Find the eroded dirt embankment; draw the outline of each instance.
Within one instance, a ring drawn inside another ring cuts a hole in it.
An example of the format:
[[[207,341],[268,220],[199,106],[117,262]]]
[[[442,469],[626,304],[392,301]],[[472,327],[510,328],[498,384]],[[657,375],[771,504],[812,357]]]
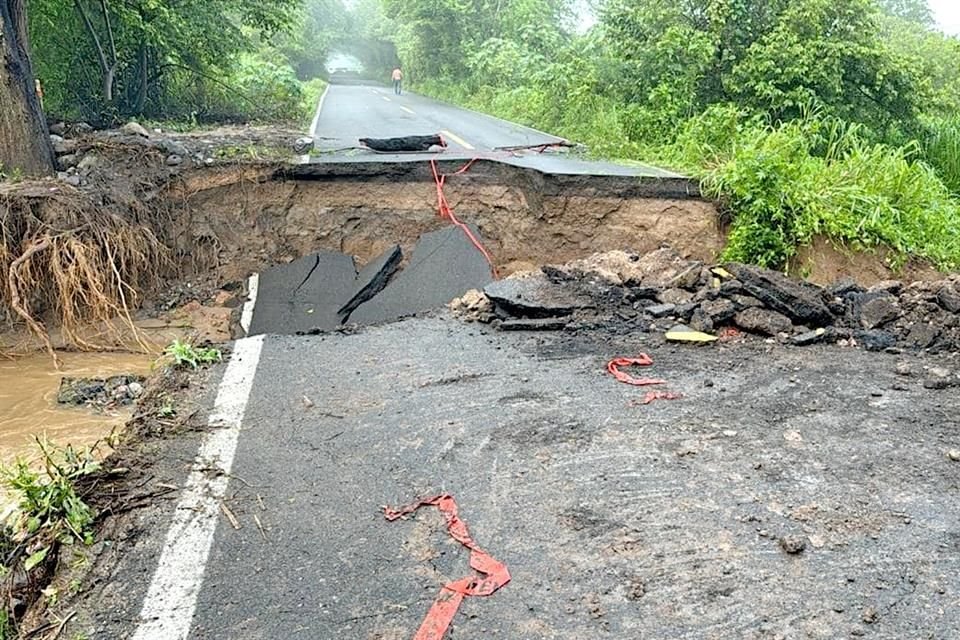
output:
[[[398,242],[408,250],[421,234],[449,224],[437,215],[437,188],[427,164],[405,163],[401,165],[312,165],[276,170],[247,167],[196,172],[171,188],[171,214],[178,253],[197,257],[196,264],[209,263],[213,255],[223,279],[239,279],[268,264],[288,261],[323,248],[356,256],[362,264]],[[710,261],[722,247],[722,238],[713,204],[698,197],[695,186],[681,179],[646,184],[635,179],[549,176],[489,162],[477,162],[465,174],[449,178],[443,192],[459,219],[477,225],[498,266],[506,273],[541,264],[576,259],[604,249],[629,247],[642,253],[668,243],[684,255]]]

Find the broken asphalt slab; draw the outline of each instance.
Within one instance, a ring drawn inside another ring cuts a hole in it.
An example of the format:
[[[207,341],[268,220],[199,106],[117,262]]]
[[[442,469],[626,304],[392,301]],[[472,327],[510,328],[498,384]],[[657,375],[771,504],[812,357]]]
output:
[[[524,318],[548,318],[568,316],[576,310],[595,306],[595,301],[588,296],[572,291],[569,287],[553,282],[542,271],[535,271],[523,277],[511,278],[494,282],[484,287],[483,292],[497,309],[509,315]]]
[[[352,310],[381,291],[399,266],[402,256],[399,246],[395,246],[372,261],[358,273],[352,257],[334,252],[319,252],[264,271],[259,276],[258,294],[251,323],[249,334],[290,334],[321,330],[331,330],[339,327]]]
[[[493,279],[491,268],[484,255],[471,241],[463,230],[454,225],[422,235],[415,247],[409,263],[378,295],[358,307],[348,318],[349,323],[364,325],[383,323],[441,307],[472,289],[481,289]],[[471,232],[479,239],[479,231],[471,226]]]
[[[737,278],[746,292],[764,303],[773,310],[787,316],[790,320],[803,324],[811,324],[815,326],[826,326],[832,323],[834,318],[825,301],[825,291],[816,285],[791,279],[777,272],[757,267],[740,264],[729,264],[725,268]]]

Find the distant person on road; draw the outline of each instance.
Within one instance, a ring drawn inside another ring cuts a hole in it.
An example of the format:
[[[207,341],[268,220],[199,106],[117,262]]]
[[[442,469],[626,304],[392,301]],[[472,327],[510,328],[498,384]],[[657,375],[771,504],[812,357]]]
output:
[[[393,70],[392,75],[392,79],[394,87],[394,91],[396,95],[401,95],[402,89],[403,72],[399,66]]]

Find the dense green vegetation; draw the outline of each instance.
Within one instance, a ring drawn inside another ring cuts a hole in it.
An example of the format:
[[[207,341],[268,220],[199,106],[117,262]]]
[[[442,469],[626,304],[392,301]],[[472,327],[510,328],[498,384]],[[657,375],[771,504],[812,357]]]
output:
[[[943,268],[960,268],[960,121],[953,116],[960,106],[960,42],[935,31],[926,0],[609,0],[598,4],[596,25],[578,30],[572,3],[561,0],[382,0],[383,9],[409,77],[420,90],[585,142],[596,155],[661,163],[702,177],[706,191],[726,204],[734,219],[727,257],[781,268],[816,233],[862,248],[885,244],[903,259],[910,255],[924,256]]]
[[[342,34],[349,17],[339,0],[83,0],[31,0],[28,9],[34,70],[43,83],[47,114],[108,124],[132,117],[193,122],[255,119],[297,121],[313,109],[315,89],[304,82],[323,75],[323,64],[333,41]]]
[[[723,202],[733,222],[727,257],[785,268],[799,247],[820,233],[857,248],[885,245],[901,260],[916,254],[944,268],[960,268],[960,94],[960,40],[937,32],[926,0],[352,0],[32,0],[29,7],[35,68],[45,84],[47,113],[110,123],[134,117],[188,121],[270,119],[302,122],[312,111],[325,69],[331,50],[356,56],[373,77],[384,77],[399,59],[414,89],[582,141],[594,155],[659,163],[702,178],[705,191]]]

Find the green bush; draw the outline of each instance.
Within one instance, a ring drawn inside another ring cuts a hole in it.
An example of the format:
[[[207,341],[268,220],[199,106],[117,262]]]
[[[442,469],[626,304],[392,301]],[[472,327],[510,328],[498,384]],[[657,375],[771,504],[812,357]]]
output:
[[[735,214],[724,258],[748,262],[782,269],[800,246],[809,243],[815,235],[823,235],[861,249],[881,245],[891,248],[901,261],[912,255],[928,259],[942,269],[960,268],[960,204],[930,167],[921,161],[917,144],[897,148],[866,142],[860,128],[810,117],[773,127],[747,126],[734,137],[725,152],[716,153],[714,164],[702,171],[704,193],[725,203]]]

